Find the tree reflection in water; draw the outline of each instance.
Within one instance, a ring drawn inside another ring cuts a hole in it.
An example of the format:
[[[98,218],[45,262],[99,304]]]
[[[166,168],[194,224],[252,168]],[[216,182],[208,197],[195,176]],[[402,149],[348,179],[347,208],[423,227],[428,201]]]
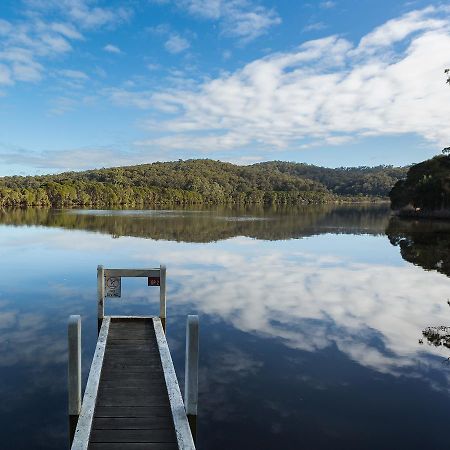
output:
[[[450,221],[430,220],[421,220],[403,219],[398,217],[394,217],[390,219],[386,232],[391,243],[396,246],[400,247],[401,256],[407,261],[413,264],[420,266],[426,270],[435,270],[450,277]],[[450,349],[450,326],[430,326],[423,330],[422,334],[429,344],[436,346],[444,346]],[[421,338],[418,343],[424,343]]]
[[[266,240],[284,240],[326,233],[343,234],[360,234],[383,235],[387,224],[389,209],[387,204],[365,206],[357,205],[318,205],[303,207],[253,207],[249,208],[227,207],[163,210],[61,210],[37,208],[19,209],[0,211],[0,224],[21,226],[26,225],[85,230],[108,234],[115,238],[125,236],[182,242],[207,243],[242,236]]]

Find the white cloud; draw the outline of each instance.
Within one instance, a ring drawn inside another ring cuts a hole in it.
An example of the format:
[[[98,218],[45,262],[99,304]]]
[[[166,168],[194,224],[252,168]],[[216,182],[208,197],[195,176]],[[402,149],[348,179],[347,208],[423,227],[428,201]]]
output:
[[[327,1],[322,1],[319,6],[324,9],[330,9],[335,7],[337,2],[329,0]]]
[[[324,29],[328,27],[322,22],[313,22],[315,23],[311,23],[305,26],[302,31],[306,32],[313,31],[319,31]]]
[[[132,11],[124,7],[108,8],[96,6],[90,0],[25,0],[31,10],[34,12],[48,13],[53,11],[57,11],[65,16],[69,20],[78,26],[87,29],[97,28],[105,26],[113,26],[129,20],[132,15]]]
[[[227,2],[225,10],[226,11],[224,28],[223,32],[226,35],[239,37],[244,42],[250,41],[264,34],[273,26],[281,24],[281,19],[275,11],[267,9],[263,7],[253,7],[249,10],[242,8],[248,4],[246,3],[238,1],[229,3]]]
[[[4,36],[12,32],[13,27],[12,26],[9,22],[0,18],[0,36]]]
[[[0,85],[8,85],[13,83],[10,70],[6,65],[0,64]]]
[[[222,135],[209,134],[201,136],[193,136],[186,134],[180,134],[174,137],[170,136],[145,140],[137,141],[134,144],[139,147],[154,147],[169,150],[181,150],[187,148],[191,148],[201,152],[208,153],[214,151],[223,151],[232,148],[240,148],[250,143],[249,139],[237,131],[235,132]]]
[[[118,47],[111,44],[106,44],[108,45],[104,46],[103,50],[110,53],[120,54],[123,52]]]
[[[281,19],[275,11],[256,4],[249,0],[174,0],[177,5],[191,14],[206,19],[220,21],[221,25],[222,33],[227,36],[237,37],[243,42],[247,42],[256,38],[267,32],[270,27],[281,24]]]
[[[128,152],[124,151],[123,147],[117,148],[113,145],[110,146],[77,148],[71,148],[56,150],[32,151],[25,149],[14,149],[0,150],[0,167],[5,167],[8,165],[23,165],[37,169],[42,169],[46,171],[57,172],[72,170],[83,170],[87,169],[148,163],[154,161],[163,160],[167,158],[167,154],[159,152],[157,149],[150,157],[147,151],[140,151]],[[77,108],[81,103],[85,103],[91,101],[89,97],[79,100],[75,98],[63,97],[58,97],[51,102],[51,107],[49,113],[56,116],[65,114]]]
[[[23,0],[25,4],[23,11],[23,19],[18,19],[13,23],[0,18],[0,64],[2,64],[2,83],[7,84],[5,80],[10,84],[15,81],[37,82],[44,77],[44,59],[49,59],[70,52],[73,48],[71,42],[85,39],[79,29],[98,29],[102,27],[111,27],[128,20],[132,16],[132,11],[125,7],[107,8],[97,6],[88,0]],[[118,48],[108,44],[104,50],[112,52],[121,52]],[[62,19],[55,20],[55,16]]]
[[[149,129],[168,135],[149,139],[139,144],[187,150],[236,150],[244,147],[282,149],[327,143],[337,145],[359,137],[413,133],[438,146],[447,145],[450,139],[450,129],[447,124],[450,113],[449,91],[442,74],[448,60],[448,50],[450,46],[450,17],[445,9],[429,8],[407,14],[378,28],[364,37],[357,45],[336,36],[307,42],[291,52],[272,54],[252,62],[237,71],[189,88],[176,88],[155,93],[146,92],[145,107],[158,107],[165,113],[172,113],[172,118],[164,121],[152,119],[149,123]],[[123,101],[139,93],[121,90],[120,95]]]
[[[68,69],[64,70],[60,70],[59,73],[64,76],[78,80],[87,80],[89,77],[84,72],[76,70],[71,70]]]
[[[146,31],[155,35],[165,37],[166,39],[164,46],[166,50],[173,54],[177,54],[182,52],[188,49],[191,45],[188,39],[179,35],[178,33],[173,31],[170,25],[165,23],[158,24],[160,25],[145,28]],[[195,34],[191,32],[187,32],[191,35],[192,38]]]
[[[66,38],[79,40],[83,39],[83,37],[81,33],[77,31],[73,25],[65,23],[52,23],[50,27],[52,30],[66,37]]]
[[[153,94],[151,91],[147,91],[133,92],[118,88],[111,88],[103,90],[103,94],[110,98],[114,103],[119,105],[126,106],[131,106],[136,107],[140,109],[147,109],[151,108],[155,104],[152,98]]]
[[[33,61],[30,61],[25,64],[19,63],[13,63],[12,68],[15,79],[19,81],[32,82],[38,82],[41,78],[41,74],[43,69],[41,65]]]
[[[101,26],[123,22],[128,20],[131,14],[130,11],[124,8],[110,9],[96,7],[90,8],[83,2],[73,2],[76,4],[68,3],[69,8],[68,13],[69,17],[81,26],[85,28],[96,28]]]
[[[52,107],[49,112],[53,115],[62,115],[75,109],[76,104],[76,100],[66,97],[58,97],[52,101]]]
[[[41,36],[42,43],[46,44],[51,52],[59,53],[63,53],[68,51],[72,49],[72,48],[68,41],[63,37],[59,35],[45,34]]]
[[[90,79],[88,75],[81,71],[75,70],[66,69],[64,70],[60,70],[58,73],[63,76],[66,77],[76,80],[85,80]]]
[[[178,2],[179,6],[185,8],[189,13],[210,19],[218,19],[222,16],[223,0],[182,0]]]
[[[436,8],[432,7],[425,8],[427,9],[413,11],[406,14],[399,18],[393,19],[378,27],[373,31],[362,38],[360,44],[356,50],[363,53],[369,51],[369,49],[376,50],[380,50],[404,39],[415,33],[428,30],[434,30],[448,27],[448,18],[444,19],[436,18],[431,15],[436,12]]]
[[[169,34],[171,30],[171,28],[168,24],[164,23],[154,26],[148,27],[147,26],[146,31],[158,35],[162,35]]]
[[[182,52],[186,50],[190,47],[190,44],[188,40],[178,35],[175,34],[170,36],[168,40],[165,43],[165,49],[171,53],[176,54]]]
[[[70,27],[66,28],[59,24],[55,27],[48,26],[40,21],[26,23],[19,23],[14,26],[11,23],[11,32],[6,35],[0,42],[0,62],[8,66],[14,80],[32,82],[39,81],[43,76],[44,68],[39,60],[63,54],[69,52],[72,48],[67,36],[70,32]],[[73,39],[80,39],[80,36],[73,34]]]
[[[148,63],[146,66],[148,70],[152,71],[156,71],[161,69],[161,65],[157,63]]]
[[[30,50],[17,47],[10,47],[0,51],[0,63],[2,63],[4,78],[6,73],[8,74],[9,84],[12,84],[14,80],[33,82],[41,80],[41,74],[43,69],[42,65],[34,60],[33,54]]]

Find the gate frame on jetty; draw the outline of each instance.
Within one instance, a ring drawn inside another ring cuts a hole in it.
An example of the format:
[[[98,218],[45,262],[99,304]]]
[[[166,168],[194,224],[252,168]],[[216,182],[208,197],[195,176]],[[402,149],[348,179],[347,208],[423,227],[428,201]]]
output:
[[[104,360],[108,345],[108,340],[111,324],[126,323],[153,325],[157,351],[156,364],[161,364],[165,388],[160,394],[167,393],[171,417],[176,438],[176,447],[181,450],[195,450],[195,442],[198,396],[198,373],[199,325],[198,316],[187,316],[185,375],[185,400],[183,400],[165,335],[166,325],[166,267],[147,269],[109,269],[98,266],[97,270],[98,312],[98,321],[99,327],[97,344],[93,358],[84,395],[81,402],[81,319],[79,315],[70,316],[68,326],[68,387],[69,437],[71,450],[87,450],[90,446],[90,442],[100,385]],[[106,277],[149,277],[149,285],[160,286],[160,316],[109,316],[104,314],[106,296],[105,283]],[[148,447],[153,449],[168,448],[163,444],[157,442]],[[118,448],[118,444],[111,444],[111,448]],[[106,443],[100,448],[109,448]],[[150,284],[150,280],[156,280],[154,284]],[[126,443],[121,441],[125,449]]]

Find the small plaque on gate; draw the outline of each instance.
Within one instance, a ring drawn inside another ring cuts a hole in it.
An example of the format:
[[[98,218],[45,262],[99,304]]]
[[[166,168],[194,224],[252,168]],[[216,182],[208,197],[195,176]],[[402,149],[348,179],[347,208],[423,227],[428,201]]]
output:
[[[105,289],[106,291],[106,297],[121,297],[121,277],[106,277]]]
[[[160,277],[148,277],[148,286],[160,286]]]

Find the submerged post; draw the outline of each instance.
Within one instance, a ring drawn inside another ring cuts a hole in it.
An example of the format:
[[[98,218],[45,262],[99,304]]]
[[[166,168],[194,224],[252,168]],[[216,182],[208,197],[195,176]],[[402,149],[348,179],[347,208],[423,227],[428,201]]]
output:
[[[188,315],[187,319],[186,336],[186,348],[185,371],[185,389],[184,393],[185,397],[184,401],[186,412],[191,430],[192,435],[195,442],[196,436],[197,408],[198,404],[198,372],[199,350],[199,320],[197,315]]]
[[[97,266],[97,286],[98,308],[98,333],[100,330],[104,316],[104,308],[105,290],[104,269],[102,265]]]
[[[78,315],[71,315],[68,324],[68,403],[69,425],[69,434],[70,446],[71,446],[76,428],[81,408],[81,317]]]
[[[160,318],[165,333],[166,330],[166,266],[164,265],[160,265]]]

